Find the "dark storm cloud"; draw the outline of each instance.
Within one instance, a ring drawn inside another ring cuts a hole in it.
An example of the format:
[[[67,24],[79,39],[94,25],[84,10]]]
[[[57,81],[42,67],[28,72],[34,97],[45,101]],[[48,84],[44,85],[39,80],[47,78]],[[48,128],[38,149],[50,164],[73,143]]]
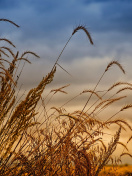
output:
[[[103,58],[107,55],[113,57],[123,57],[127,53],[131,54],[130,50],[132,37],[131,33],[132,29],[132,25],[131,21],[132,17],[132,1],[125,1],[117,0],[113,1],[109,0],[105,1],[101,0],[88,0],[90,1],[82,0],[84,1],[76,0],[69,1],[63,0],[52,1],[46,0],[22,0],[24,1],[16,0],[11,1],[7,0],[2,0],[0,3],[0,17],[7,18],[11,19],[21,26],[21,28],[17,29],[13,27],[5,28],[2,23],[1,31],[4,31],[6,37],[6,30],[8,34],[12,31],[11,35],[13,39],[16,38],[18,42],[17,45],[24,49],[33,50],[39,53],[41,57],[50,59],[51,56],[55,60],[58,55],[53,53],[59,53],[63,47],[68,38],[72,34],[73,28],[80,24],[85,25],[91,34],[95,45],[91,47],[88,40],[85,35],[83,31],[80,31],[73,37],[63,55],[63,61],[68,62],[75,59],[88,56],[92,58],[98,57]],[[124,45],[128,45],[128,48],[124,47]],[[13,37],[15,33],[16,37]]]
[[[98,56],[99,58],[107,56],[115,56],[119,55],[123,57],[129,49],[132,38],[130,34],[132,30],[132,25],[131,21],[132,17],[132,1],[120,1],[122,0],[112,1],[92,0],[86,1],[74,0],[70,1],[62,0],[53,1],[45,0],[22,0],[24,1],[16,0],[11,1],[7,0],[2,0],[0,3],[0,17],[7,18],[11,19],[21,26],[21,29],[12,28],[12,32],[11,36],[17,35],[16,38],[19,37],[18,42],[19,42],[18,46],[22,47],[22,46],[30,50],[30,48],[37,52],[38,51],[43,58],[48,57],[47,50],[50,54],[49,58],[50,57],[58,57],[54,53],[60,52],[68,38],[72,34],[73,28],[80,24],[84,24],[88,29],[92,36],[95,46],[91,47],[88,40],[85,35],[84,32],[80,31],[73,37],[64,53],[63,57],[65,57],[64,61],[68,61],[79,58],[88,56],[93,58]],[[10,33],[11,28],[4,28],[4,30],[0,30],[6,32],[6,30]],[[127,42],[128,47],[124,53],[125,48]]]
[[[104,2],[102,3],[113,2],[123,2],[124,0],[83,0],[83,2],[87,4],[92,3],[101,3]],[[125,0],[126,3],[127,2],[131,2],[131,0]]]
[[[17,3],[18,5],[19,0],[18,1],[14,0],[11,1],[7,0],[0,0],[0,9],[3,10],[7,10],[14,7],[15,9],[16,7]]]
[[[0,16],[9,18],[15,20],[21,26],[22,30],[22,40],[31,38],[34,39],[41,39],[43,38],[51,40],[52,38],[53,40],[57,39],[60,41],[66,35],[70,35],[71,30],[77,25],[82,23],[89,27],[91,31],[96,33],[100,32],[114,31],[123,32],[132,32],[132,25],[131,21],[132,17],[132,2],[118,0],[114,1],[107,0],[107,1],[100,0],[82,1],[78,0],[68,1],[62,0],[64,1],[56,0],[58,1],[39,0],[35,1],[35,0],[22,1],[18,0],[8,1],[10,0],[2,0],[0,3],[1,13],[0,11]]]
[[[120,2],[107,3],[109,4],[105,3],[104,4],[102,10],[102,18],[106,23],[103,24],[103,30],[110,31],[114,30],[112,31],[125,32],[132,32],[132,25],[131,21],[132,17],[132,10],[131,12],[132,6],[132,2],[126,3],[128,2],[122,1],[118,1]]]

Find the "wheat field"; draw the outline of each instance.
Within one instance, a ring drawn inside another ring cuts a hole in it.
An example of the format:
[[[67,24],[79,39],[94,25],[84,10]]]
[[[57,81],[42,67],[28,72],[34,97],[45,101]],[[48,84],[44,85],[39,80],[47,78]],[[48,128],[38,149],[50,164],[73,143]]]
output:
[[[40,82],[37,86],[32,88],[26,95],[25,98],[19,97],[18,82],[20,82],[21,74],[25,65],[31,63],[27,56],[31,57],[33,56],[39,58],[39,57],[34,51],[26,51],[21,54],[16,50],[16,46],[9,40],[5,38],[0,38],[0,43],[5,42],[6,46],[0,45],[0,126],[0,175],[7,176],[44,176],[97,176],[107,172],[108,170],[107,164],[112,164],[114,172],[110,173],[117,176],[118,170],[114,168],[119,166],[124,156],[132,157],[132,156],[127,147],[131,142],[132,137],[131,133],[132,129],[131,125],[124,119],[117,118],[119,114],[132,108],[132,104],[126,104],[120,107],[119,111],[115,112],[113,115],[106,117],[106,121],[101,119],[100,113],[117,102],[119,102],[127,98],[126,93],[127,90],[132,91],[132,83],[118,81],[114,83],[105,91],[96,91],[102,79],[107,72],[109,72],[111,67],[116,67],[121,74],[125,74],[125,71],[122,65],[116,60],[110,62],[104,69],[103,73],[98,81],[92,89],[85,90],[66,102],[65,102],[59,107],[55,105],[49,108],[47,104],[52,101],[52,97],[56,96],[57,93],[68,94],[65,90],[69,85],[62,86],[56,89],[51,89],[47,97],[43,96],[43,93],[48,85],[53,81],[58,67],[59,67],[65,72],[69,74],[59,63],[59,61],[63,52],[73,36],[81,30],[85,33],[89,41],[93,46],[93,41],[87,29],[83,26],[79,25],[73,31],[57,59],[51,70]],[[87,100],[82,110],[78,109],[72,112],[70,112],[63,107],[67,104],[79,96],[86,96]],[[126,143],[121,142],[120,139],[125,130],[128,132],[127,141]],[[0,19],[0,26],[4,22],[11,23],[15,27],[19,27],[17,24],[7,19]],[[119,145],[123,149],[116,159],[114,153]],[[113,128],[115,129],[114,134],[108,134],[107,131]],[[89,101],[94,98],[94,103],[89,106]],[[38,110],[38,104],[41,104],[42,112]],[[43,115],[43,121],[39,122],[39,117]],[[104,140],[108,135],[110,136],[109,141]],[[131,169],[127,174],[132,173]],[[21,69],[18,68],[22,65]]]
[[[122,176],[131,176],[132,174],[132,166],[130,165],[125,164],[127,165],[122,165],[113,167],[109,166],[105,166],[102,171],[101,171],[99,175],[102,176],[108,175],[112,175],[115,176],[113,175]]]

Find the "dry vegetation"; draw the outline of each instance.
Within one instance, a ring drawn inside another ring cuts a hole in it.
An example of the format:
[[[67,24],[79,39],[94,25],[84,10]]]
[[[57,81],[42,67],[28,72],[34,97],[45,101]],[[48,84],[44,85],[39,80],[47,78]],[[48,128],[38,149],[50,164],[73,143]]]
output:
[[[114,167],[109,166],[105,166],[103,169],[99,174],[99,176],[131,176],[132,174],[132,166],[130,165],[122,165],[118,166],[114,166]]]
[[[56,71],[56,67],[59,66],[65,71],[58,63],[59,58],[70,40],[77,31],[82,30],[85,32],[91,44],[93,44],[92,38],[87,30],[84,26],[78,26],[73,32],[71,36],[61,52],[52,69],[41,81],[37,86],[29,91],[24,100],[18,99],[19,92],[17,89],[17,85],[21,75],[22,70],[18,72],[21,63],[30,62],[27,58],[28,53],[37,57],[39,57],[33,52],[27,51],[20,55],[19,52],[15,52],[10,48],[15,48],[15,45],[9,40],[4,38],[0,38],[0,42],[6,42],[10,47],[0,46],[0,77],[1,81],[0,88],[0,175],[5,176],[5,175],[12,176],[44,176],[42,175],[51,176],[97,176],[106,165],[110,162],[114,165],[118,165],[121,161],[124,155],[132,156],[127,149],[127,145],[131,142],[132,136],[128,136],[128,140],[126,144],[119,141],[122,134],[125,130],[131,131],[132,129],[130,125],[124,120],[115,118],[118,114],[132,107],[131,103],[120,108],[120,110],[108,118],[107,116],[105,121],[99,120],[98,119],[100,112],[112,105],[114,103],[126,98],[126,96],[120,96],[120,93],[127,89],[132,90],[132,84],[125,82],[118,82],[114,84],[104,92],[96,91],[99,84],[106,72],[108,72],[110,67],[116,66],[124,74],[125,72],[121,64],[116,61],[109,63],[93,90],[85,90],[75,97],[85,95],[88,97],[86,103],[81,111],[77,110],[74,112],[67,112],[63,106],[59,107],[51,107],[51,111],[47,111],[46,101],[51,101],[50,95],[56,96],[54,95],[59,92],[66,93],[64,90],[65,86],[51,91],[47,97],[43,97],[42,93],[47,85],[53,80]],[[114,125],[117,127],[114,135],[111,134],[111,140],[107,143],[104,142],[104,135],[107,135],[104,129],[109,129]],[[41,124],[38,119],[37,105],[39,101],[42,104],[44,113],[43,121]],[[122,146],[123,151],[115,160],[113,154],[119,144]],[[97,99],[92,106],[89,106],[89,101],[94,95]],[[20,27],[10,20],[0,19],[0,24],[5,21],[11,23],[17,27]],[[114,92],[111,97],[110,91]],[[72,99],[67,102],[68,104]]]

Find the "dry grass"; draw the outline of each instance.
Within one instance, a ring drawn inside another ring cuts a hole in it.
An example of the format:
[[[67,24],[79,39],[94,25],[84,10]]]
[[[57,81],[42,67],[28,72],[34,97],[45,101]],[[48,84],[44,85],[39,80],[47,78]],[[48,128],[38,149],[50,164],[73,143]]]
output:
[[[119,166],[112,167],[110,166],[105,166],[103,170],[100,172],[99,176],[131,176],[132,174],[132,166],[130,165],[121,165]]]
[[[124,130],[132,131],[131,127],[126,120],[118,119],[114,119],[118,114],[127,109],[132,108],[131,104],[125,105],[118,111],[110,117],[106,117],[106,121],[99,120],[99,113],[113,104],[113,103],[118,102],[127,96],[118,96],[119,92],[126,92],[126,88],[120,88],[123,84],[124,86],[129,85],[129,90],[131,90],[131,83],[118,82],[114,84],[103,94],[96,90],[101,80],[110,67],[116,65],[124,74],[125,72],[121,64],[116,61],[113,61],[109,63],[93,90],[85,90],[70,100],[60,107],[56,107],[56,106],[48,108],[46,103],[52,101],[52,97],[56,95],[59,92],[66,94],[67,93],[64,89],[70,85],[63,86],[57,89],[51,90],[47,97],[43,97],[42,93],[43,93],[46,87],[53,79],[56,71],[56,67],[59,66],[58,62],[65,48],[74,34],[81,29],[85,32],[89,39],[91,44],[93,44],[90,34],[84,26],[77,26],[61,52],[49,74],[43,78],[39,84],[28,92],[24,100],[17,103],[18,95],[16,88],[22,72],[24,64],[21,71],[18,72],[20,64],[22,61],[30,63],[26,56],[28,53],[37,57],[39,56],[33,52],[27,51],[20,56],[19,57],[19,52],[13,52],[9,47],[0,47],[0,77],[1,81],[0,90],[0,175],[19,176],[23,176],[27,175],[38,176],[44,175],[49,176],[61,176],[59,175],[68,176],[95,176],[99,175],[102,169],[110,162],[114,165],[114,164],[118,165],[124,155],[132,156],[127,149],[127,144],[131,142],[132,137],[128,135],[128,140],[126,144],[119,141]],[[68,112],[64,109],[64,105],[84,94],[89,94],[86,103],[81,111],[77,110],[73,112]],[[44,119],[41,123],[38,120],[39,114],[36,107],[40,100],[43,107]],[[115,152],[118,145],[122,145],[123,151],[115,160],[113,153]],[[104,130],[109,129],[116,125],[116,129],[115,134],[107,134]],[[0,39],[8,43],[12,47],[16,46],[12,42],[7,39]],[[89,101],[95,95],[96,101],[89,107]],[[104,141],[106,135],[111,135],[111,140],[106,143]],[[119,89],[114,92],[112,96],[108,95],[115,87],[119,87]],[[4,21],[9,22],[18,27],[15,23],[9,20],[0,19],[0,21]],[[8,62],[8,56],[10,59]]]

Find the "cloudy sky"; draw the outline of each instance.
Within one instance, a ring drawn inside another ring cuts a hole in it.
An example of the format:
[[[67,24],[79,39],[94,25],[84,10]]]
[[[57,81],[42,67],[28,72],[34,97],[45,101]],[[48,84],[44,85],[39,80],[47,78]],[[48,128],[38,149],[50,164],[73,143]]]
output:
[[[32,64],[32,65],[27,64],[24,69],[21,79],[21,83],[24,85],[22,90],[27,90],[37,85],[42,78],[44,76],[50,71],[58,56],[75,28],[79,25],[85,26],[90,33],[95,45],[91,45],[84,31],[78,31],[72,38],[63,53],[58,63],[73,76],[70,76],[59,67],[57,67],[57,72],[53,83],[46,89],[56,88],[70,83],[72,85],[67,89],[68,95],[66,96],[58,96],[58,100],[54,100],[58,106],[66,101],[72,96],[75,96],[82,91],[86,89],[92,89],[94,85],[98,80],[104,71],[108,63],[113,60],[117,61],[123,66],[126,71],[126,75],[123,75],[117,67],[111,68],[110,71],[101,82],[100,89],[105,90],[113,83],[117,81],[127,81],[132,82],[132,36],[132,0],[55,0],[0,0],[0,18],[5,18],[11,20],[20,25],[20,29],[8,23],[2,22],[0,24],[0,36],[10,39],[17,47],[16,51],[18,50],[22,53],[29,50],[37,53],[40,57],[40,60],[30,56],[28,57]],[[82,97],[76,103],[76,107],[80,108],[80,104],[83,107],[86,101],[86,97]],[[130,103],[132,98],[130,93],[128,100],[129,101],[124,103]],[[75,102],[70,104],[69,108],[75,107]],[[131,116],[129,115],[128,119],[131,123]]]

